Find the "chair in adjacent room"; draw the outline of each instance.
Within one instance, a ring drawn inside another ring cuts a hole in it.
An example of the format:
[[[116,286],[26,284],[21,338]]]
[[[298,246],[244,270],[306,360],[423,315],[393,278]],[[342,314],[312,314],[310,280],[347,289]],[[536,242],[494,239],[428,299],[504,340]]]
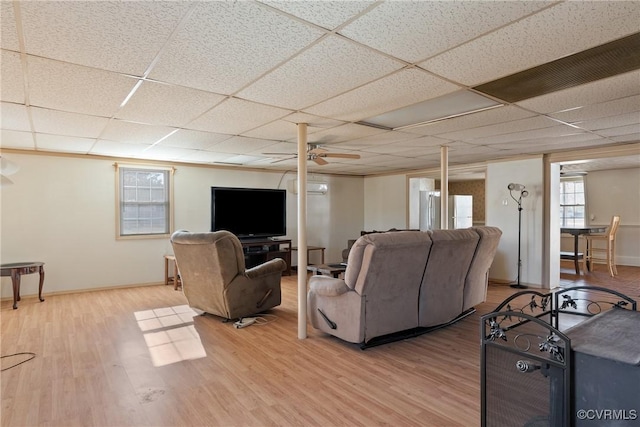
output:
[[[246,270],[244,254],[241,243],[235,235],[226,231],[194,233],[179,229],[170,237],[180,274],[184,293],[190,306],[208,313],[229,319],[236,319],[259,313],[279,305],[281,301],[281,289],[280,284],[282,272],[287,268],[285,261],[279,258],[274,259]]]
[[[601,263],[607,265],[610,275],[613,277],[618,274],[615,259],[615,242],[617,230],[620,222],[620,215],[614,215],[604,234],[589,234],[584,236],[586,240],[586,249],[584,259],[584,270],[589,272],[588,268],[589,264]]]

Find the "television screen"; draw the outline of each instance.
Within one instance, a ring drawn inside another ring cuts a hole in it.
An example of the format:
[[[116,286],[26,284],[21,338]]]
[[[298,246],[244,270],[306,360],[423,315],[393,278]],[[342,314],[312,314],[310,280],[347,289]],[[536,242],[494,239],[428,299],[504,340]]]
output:
[[[261,189],[218,187],[211,187],[211,231],[227,230],[240,238],[261,238],[281,236],[286,235],[286,190],[276,189]]]

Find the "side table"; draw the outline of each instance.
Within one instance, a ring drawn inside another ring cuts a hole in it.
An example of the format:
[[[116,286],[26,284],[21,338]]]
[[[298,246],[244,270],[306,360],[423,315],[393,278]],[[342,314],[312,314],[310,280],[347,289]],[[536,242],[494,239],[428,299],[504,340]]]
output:
[[[312,272],[315,275],[325,275],[330,276],[334,278],[339,278],[340,274],[344,273],[346,270],[346,265],[342,264],[324,264],[320,265],[308,265],[307,270]]]
[[[17,309],[17,301],[21,301],[20,292],[20,282],[22,274],[29,274],[38,272],[40,277],[39,280],[39,291],[38,295],[40,302],[45,301],[42,297],[42,291],[44,280],[44,262],[20,262],[16,263],[0,264],[0,275],[3,277],[10,276],[12,280],[13,292],[13,309]]]
[[[173,282],[174,286],[174,290],[177,290],[182,287],[181,278],[180,280],[179,272],[176,261],[175,256],[171,255],[164,255],[164,284],[167,285]],[[171,260],[173,264],[173,276],[169,276],[169,264]]]

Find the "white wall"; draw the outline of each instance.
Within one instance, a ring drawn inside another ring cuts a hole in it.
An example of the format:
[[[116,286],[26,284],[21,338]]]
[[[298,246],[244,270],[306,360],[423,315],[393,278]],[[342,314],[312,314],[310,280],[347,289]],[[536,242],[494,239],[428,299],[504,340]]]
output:
[[[2,153],[21,167],[17,174],[10,176],[15,184],[1,187],[0,256],[2,263],[25,261],[45,261],[45,276],[44,293],[48,293],[116,286],[162,282],[164,274],[163,254],[172,252],[168,239],[115,240],[115,172],[112,160],[45,155]],[[210,186],[224,186],[270,188],[287,188],[286,183],[295,175],[278,172],[247,171],[178,165],[174,178],[175,228],[196,231],[208,231],[210,226]],[[331,185],[326,196],[310,196],[308,200],[308,244],[327,247],[327,261],[340,261],[342,250],[351,236],[358,236],[364,221],[364,183],[362,178],[323,176]],[[296,195],[287,193],[287,215],[288,237],[296,241]],[[22,276],[22,295],[37,294],[37,274]],[[12,297],[10,278],[2,277],[1,297]]]
[[[585,177],[587,207],[588,211],[589,225],[600,226],[608,226],[612,216],[617,214],[621,216],[620,225],[616,237],[616,261],[618,265],[640,266],[640,168],[631,168],[629,169],[607,170],[591,172]]]
[[[407,227],[407,182],[406,175],[396,175],[377,177],[365,177],[364,182],[364,229],[368,231],[375,230],[387,230],[393,228],[403,229]]]
[[[543,221],[543,162],[541,158],[492,163],[487,166],[486,181],[486,225],[499,227],[503,233],[490,273],[492,279],[515,282],[518,272],[518,212],[517,203],[511,198],[507,185],[512,182],[525,185],[530,197],[523,198],[522,209],[521,253],[522,265],[520,280],[522,284],[538,287],[542,287],[543,249],[544,236]]]

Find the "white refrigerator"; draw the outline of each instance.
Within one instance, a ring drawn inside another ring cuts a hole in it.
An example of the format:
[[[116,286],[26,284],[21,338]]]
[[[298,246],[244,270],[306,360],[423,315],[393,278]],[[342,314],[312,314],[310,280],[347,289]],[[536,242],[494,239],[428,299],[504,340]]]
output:
[[[468,195],[453,195],[448,197],[449,205],[449,211],[448,228],[452,229],[467,228],[473,226],[473,205],[472,196]],[[420,191],[420,230],[441,229],[440,212],[440,191]]]

